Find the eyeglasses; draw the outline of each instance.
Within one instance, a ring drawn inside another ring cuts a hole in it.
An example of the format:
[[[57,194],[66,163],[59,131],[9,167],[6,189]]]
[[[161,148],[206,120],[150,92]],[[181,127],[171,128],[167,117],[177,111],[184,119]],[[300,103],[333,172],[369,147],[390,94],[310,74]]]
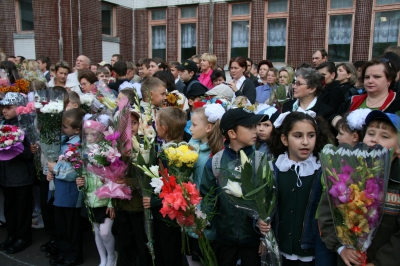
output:
[[[379,61],[385,63],[387,63],[390,68],[392,68],[392,64],[391,64],[390,60],[389,60],[385,58],[380,58]]]
[[[298,81],[294,82],[293,81],[293,85],[299,86],[303,85],[307,85],[308,84],[301,83]]]

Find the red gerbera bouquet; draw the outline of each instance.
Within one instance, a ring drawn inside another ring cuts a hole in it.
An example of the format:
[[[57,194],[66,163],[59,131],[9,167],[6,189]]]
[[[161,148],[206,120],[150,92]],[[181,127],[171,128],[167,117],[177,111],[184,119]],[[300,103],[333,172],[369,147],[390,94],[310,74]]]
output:
[[[2,125],[4,126],[0,126],[0,160],[4,161],[12,159],[24,151],[24,147],[22,143],[24,139],[24,131],[23,131],[16,126],[8,125]]]

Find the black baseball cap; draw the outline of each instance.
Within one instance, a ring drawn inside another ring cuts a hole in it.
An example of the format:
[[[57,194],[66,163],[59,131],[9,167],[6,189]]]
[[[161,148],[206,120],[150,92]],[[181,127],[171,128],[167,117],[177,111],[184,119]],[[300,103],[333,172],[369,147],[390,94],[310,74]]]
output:
[[[245,107],[243,108],[237,108],[228,110],[222,117],[220,123],[220,129],[222,133],[223,134],[224,134],[234,127],[239,125],[246,126],[254,125],[268,120],[269,116],[268,115],[260,114],[255,114],[253,111],[249,110]]]
[[[186,70],[190,71],[194,71],[196,73],[198,72],[198,68],[196,63],[194,61],[190,60],[184,60],[181,65],[176,66],[177,69],[181,71]]]

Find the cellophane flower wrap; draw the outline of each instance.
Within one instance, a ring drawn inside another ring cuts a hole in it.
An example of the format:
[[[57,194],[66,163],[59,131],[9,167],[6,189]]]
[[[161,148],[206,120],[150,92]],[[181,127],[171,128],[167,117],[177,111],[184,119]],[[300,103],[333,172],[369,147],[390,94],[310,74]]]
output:
[[[276,206],[276,191],[275,180],[271,166],[266,155],[257,152],[252,154],[250,158],[242,151],[240,151],[240,162],[232,161],[221,164],[219,175],[217,177],[219,184],[222,188],[222,193],[226,195],[231,203],[235,205],[239,209],[243,210],[250,216],[257,220],[260,219],[270,225]],[[275,237],[274,232],[271,230],[261,237],[262,248],[261,253],[261,261],[263,265],[282,265],[278,244]]]
[[[22,153],[24,149],[23,142],[25,134],[23,130],[16,126],[10,125],[2,125],[0,128],[0,160],[3,161],[10,160]]]
[[[35,102],[28,102],[26,106],[20,106],[16,108],[16,115],[17,113],[19,127],[24,131],[28,138],[28,140],[32,145],[36,145],[40,140],[39,133],[37,126],[37,115],[35,106]],[[41,174],[42,168],[40,158],[40,153],[36,152],[34,155],[34,159],[36,170],[39,177],[40,172]]]
[[[43,167],[43,174],[47,176],[47,162],[56,162],[58,158],[61,147],[61,140],[62,118],[64,107],[64,95],[62,92],[51,89],[47,90],[43,90],[37,91],[37,97],[35,103],[34,103],[37,111],[38,127],[40,134],[40,143],[41,151],[44,157],[44,162],[46,166]],[[54,180],[49,181],[49,189],[54,191]]]
[[[83,94],[79,95],[80,99],[80,108],[81,108],[87,112],[85,113],[90,113],[92,104],[95,98],[96,97],[92,94],[88,93],[87,94]]]
[[[329,144],[325,146],[320,154],[321,166],[323,171],[326,188],[337,236],[342,245],[348,248],[354,249],[361,254],[361,264],[366,266],[366,251],[370,245],[379,225],[380,221],[382,217],[388,177],[391,161],[389,151],[384,147],[377,145],[372,148],[360,142],[354,148],[346,144],[342,144],[337,147]]]
[[[163,146],[162,150],[160,154],[160,158],[164,161],[168,163],[168,170],[170,174],[179,177],[182,182],[188,181],[192,176],[194,170],[194,166],[198,159],[198,148],[186,142],[181,142],[177,144],[172,142]]]
[[[204,231],[212,218],[216,214],[213,210],[215,205],[215,197],[208,197],[216,191],[210,191],[210,193],[206,195],[204,199],[200,196],[200,191],[196,188],[196,184],[190,181],[185,181],[180,178],[173,175],[169,175],[167,169],[161,169],[160,173],[162,176],[161,180],[162,182],[161,192],[159,194],[160,199],[162,199],[162,207],[160,211],[163,217],[168,216],[171,220],[175,220],[182,229],[183,233],[194,232],[198,237],[199,246],[202,254],[198,254],[203,265],[211,266],[218,265],[214,251],[205,235]],[[182,234],[183,242],[183,251],[185,248],[185,242],[187,242],[185,238],[186,234]],[[153,185],[157,188],[160,186],[158,182]]]
[[[168,93],[167,96],[165,103],[166,106],[176,107],[180,109],[183,109],[185,102],[186,99],[184,95],[177,90],[175,90],[173,91]]]
[[[129,109],[130,109],[126,99],[119,102],[119,114],[114,119],[114,123],[113,127],[109,127],[104,133],[104,140],[96,144],[92,145],[88,152],[88,161],[89,159],[88,171],[89,171],[103,178],[104,182],[103,186],[96,190],[95,194],[99,199],[108,198],[131,199],[131,191],[128,185],[122,184],[117,184],[116,181],[126,175],[131,151],[131,121]]]
[[[116,98],[112,91],[104,81],[101,80],[95,83],[96,89],[94,93],[97,99],[105,106],[111,111],[113,111],[117,106],[116,102]]]

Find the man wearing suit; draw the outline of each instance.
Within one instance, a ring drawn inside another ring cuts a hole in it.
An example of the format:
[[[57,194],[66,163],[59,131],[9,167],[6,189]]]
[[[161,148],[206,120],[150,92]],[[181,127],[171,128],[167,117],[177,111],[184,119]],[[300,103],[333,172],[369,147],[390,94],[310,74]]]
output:
[[[48,83],[50,80],[50,67],[51,63],[50,62],[50,58],[46,56],[42,56],[38,57],[36,61],[37,61],[40,71],[42,71]]]

